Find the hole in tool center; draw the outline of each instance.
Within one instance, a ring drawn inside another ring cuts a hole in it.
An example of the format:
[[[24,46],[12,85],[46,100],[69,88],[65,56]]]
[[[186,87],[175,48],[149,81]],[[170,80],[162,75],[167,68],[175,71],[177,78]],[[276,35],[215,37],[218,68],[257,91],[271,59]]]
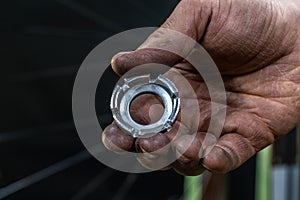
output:
[[[134,98],[130,104],[129,109],[130,115],[133,120],[137,123],[141,125],[149,125],[154,123],[160,120],[163,115],[165,108],[162,100],[160,96],[154,93],[142,93]]]

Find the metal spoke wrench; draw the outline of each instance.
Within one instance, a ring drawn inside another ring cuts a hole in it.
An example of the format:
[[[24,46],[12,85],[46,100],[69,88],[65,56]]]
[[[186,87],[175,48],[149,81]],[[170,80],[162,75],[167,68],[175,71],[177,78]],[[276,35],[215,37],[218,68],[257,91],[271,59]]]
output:
[[[150,74],[128,78],[124,78],[123,83],[115,86],[112,94],[111,101],[110,105],[114,120],[117,124],[122,130],[136,138],[137,137],[158,133],[165,130],[169,131],[178,114],[180,106],[180,99],[178,95],[178,91],[175,85],[168,79],[164,76],[160,75],[153,77]],[[130,104],[137,96],[148,93],[155,94],[160,97],[164,105],[164,112],[161,118],[157,121],[151,124],[147,125],[143,125],[139,124],[133,120],[130,114]]]

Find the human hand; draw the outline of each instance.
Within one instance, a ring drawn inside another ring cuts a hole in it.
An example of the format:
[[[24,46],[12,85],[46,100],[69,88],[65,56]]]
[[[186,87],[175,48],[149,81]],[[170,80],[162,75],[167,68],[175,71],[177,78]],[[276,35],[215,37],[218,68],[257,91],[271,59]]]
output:
[[[293,4],[270,0],[263,1],[257,0],[215,0],[182,0],[162,27],[181,32],[197,41],[208,51],[215,62],[223,78],[227,97],[227,110],[226,119],[221,136],[212,150],[203,158],[198,157],[204,134],[207,130],[211,114],[210,98],[205,84],[198,73],[188,62],[169,52],[148,48],[157,42],[167,45],[178,42],[159,37],[159,30],[151,36],[140,48],[133,52],[121,54],[113,59],[112,64],[114,71],[121,75],[136,66],[147,63],[161,63],[172,67],[169,73],[178,72],[186,78],[194,89],[201,113],[196,138],[185,152],[181,152],[187,141],[187,137],[191,134],[189,124],[184,124],[186,137],[177,137],[170,151],[182,153],[181,157],[170,166],[181,174],[192,175],[200,174],[205,168],[214,172],[226,173],[238,167],[260,150],[273,143],[275,139],[289,132],[300,119],[300,30],[298,20],[300,16],[300,8]],[[179,116],[171,131],[165,133],[161,133],[149,138],[139,138],[135,140],[127,134],[122,132],[114,123],[106,128],[102,136],[102,140],[107,148],[116,151],[115,145],[124,150],[143,152],[152,152],[162,147],[173,139],[181,123]],[[146,103],[138,97],[132,104],[131,113],[136,121],[142,123],[151,123],[151,106],[161,103],[154,97],[150,97]],[[145,167],[156,160],[150,158],[146,160],[140,160]],[[188,105],[190,100],[186,93],[181,103]],[[176,76],[169,77],[177,85]]]

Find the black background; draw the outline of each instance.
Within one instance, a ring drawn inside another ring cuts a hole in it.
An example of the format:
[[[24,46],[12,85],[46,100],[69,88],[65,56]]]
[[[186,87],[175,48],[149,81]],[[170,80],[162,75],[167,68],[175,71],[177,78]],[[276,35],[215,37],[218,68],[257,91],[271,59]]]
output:
[[[73,83],[78,69],[85,56],[97,45],[108,37],[125,30],[138,27],[159,26],[172,11],[177,2],[156,0],[147,1],[133,0],[128,1],[116,0],[112,1],[90,0],[19,0],[15,1],[1,1],[0,8],[0,29],[1,87],[0,160],[0,187],[5,186],[84,150],[72,122],[71,99]],[[136,175],[131,175],[107,168],[93,158],[91,158],[68,169],[47,178],[10,196],[6,199],[70,199],[85,187],[106,174],[111,174],[103,183],[95,186],[91,191],[84,195],[82,199],[112,199],[117,193],[121,199],[169,199],[178,198],[182,195],[183,185],[183,177],[171,171]],[[98,109],[104,117],[100,118],[100,122],[105,127],[111,120],[108,104],[111,89],[117,77],[109,69],[103,80],[102,85],[104,89],[103,103],[99,104]],[[124,185],[131,184],[125,191],[121,192]]]

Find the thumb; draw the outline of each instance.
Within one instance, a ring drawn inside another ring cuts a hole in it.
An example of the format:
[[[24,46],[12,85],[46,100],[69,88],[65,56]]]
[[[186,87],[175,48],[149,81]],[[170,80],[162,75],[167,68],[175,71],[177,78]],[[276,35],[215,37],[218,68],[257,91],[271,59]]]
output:
[[[182,57],[172,52],[180,52],[180,55],[187,55],[194,46],[194,40],[199,41],[202,37],[211,15],[211,4],[207,3],[207,0],[181,0],[173,12],[163,25],[148,37],[148,38],[137,50],[130,52],[123,52],[114,56],[111,62],[113,70],[118,74],[122,75],[134,67],[144,64],[151,63],[157,63],[166,65],[171,67],[183,59]]]
[[[168,66],[172,66],[177,62],[179,61],[180,57],[175,54],[165,51],[159,49],[149,48],[144,48],[142,49],[138,49],[134,51],[130,52],[121,52],[115,55],[112,59],[111,64],[112,68],[118,75],[122,75],[124,74],[131,69],[137,66],[149,63],[158,63],[163,64]]]

